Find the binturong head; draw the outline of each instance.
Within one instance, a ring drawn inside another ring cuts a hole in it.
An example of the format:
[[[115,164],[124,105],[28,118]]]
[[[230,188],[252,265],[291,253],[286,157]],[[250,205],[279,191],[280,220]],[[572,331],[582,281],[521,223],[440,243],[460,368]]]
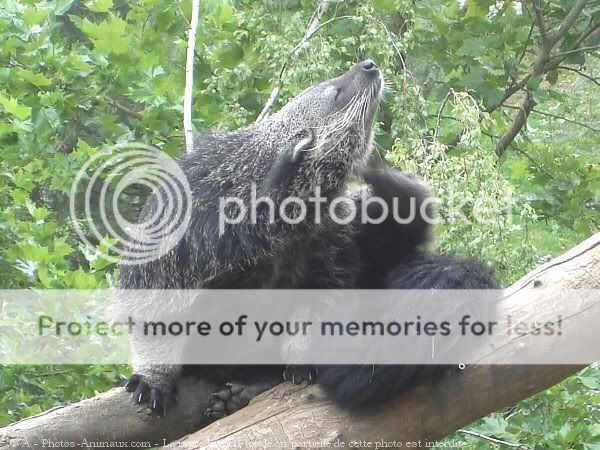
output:
[[[279,158],[273,166],[276,173],[269,178],[272,188],[287,186],[297,193],[312,191],[318,185],[322,191],[335,191],[344,187],[349,177],[358,168],[363,166],[370,152],[374,120],[381,98],[384,82],[381,72],[373,61],[367,60],[355,65],[343,75],[323,82],[306,90],[293,99],[278,112],[260,125],[283,131],[284,136],[294,136],[292,148],[281,148]]]

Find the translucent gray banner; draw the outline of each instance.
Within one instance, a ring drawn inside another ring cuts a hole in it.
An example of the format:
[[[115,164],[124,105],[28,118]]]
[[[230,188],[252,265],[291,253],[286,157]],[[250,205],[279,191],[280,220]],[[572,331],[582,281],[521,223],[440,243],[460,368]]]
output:
[[[578,364],[587,364],[600,359],[600,290],[532,289],[508,294],[504,291],[428,290],[424,291],[370,290],[151,290],[142,291],[96,290],[0,290],[0,364],[73,364],[128,363],[135,358],[149,364]]]

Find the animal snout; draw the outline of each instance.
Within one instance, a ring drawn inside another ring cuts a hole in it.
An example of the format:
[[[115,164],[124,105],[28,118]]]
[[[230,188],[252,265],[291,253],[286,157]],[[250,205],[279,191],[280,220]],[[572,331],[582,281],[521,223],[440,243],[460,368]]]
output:
[[[366,72],[375,72],[379,71],[377,66],[372,60],[368,59],[359,63],[358,66],[359,67]]]

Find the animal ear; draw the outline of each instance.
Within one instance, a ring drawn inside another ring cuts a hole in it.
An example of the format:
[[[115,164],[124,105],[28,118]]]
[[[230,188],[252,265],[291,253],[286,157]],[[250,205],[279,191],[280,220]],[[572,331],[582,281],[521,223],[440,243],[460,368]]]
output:
[[[314,132],[309,129],[304,129],[295,134],[291,142],[294,147],[283,148],[279,155],[272,166],[264,186],[262,187],[266,190],[277,189],[285,189],[297,171],[308,149],[311,148],[314,142]]]
[[[294,136],[300,139],[293,148],[292,157],[292,161],[295,163],[299,163],[303,159],[304,153],[308,148],[312,147],[314,139],[314,135],[313,131],[309,129],[306,129],[299,132]]]

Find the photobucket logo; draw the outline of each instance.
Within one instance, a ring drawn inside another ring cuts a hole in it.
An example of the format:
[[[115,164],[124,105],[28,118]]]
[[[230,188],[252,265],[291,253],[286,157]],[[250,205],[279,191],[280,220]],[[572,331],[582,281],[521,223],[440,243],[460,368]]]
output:
[[[322,196],[320,186],[316,187],[314,193],[308,199],[292,196],[287,197],[277,204],[271,197],[263,196],[259,197],[257,193],[257,185],[252,183],[249,202],[237,196],[223,197],[219,199],[219,234],[223,236],[228,225],[236,225],[244,223],[256,224],[265,221],[271,224],[279,221],[291,225],[296,225],[307,220],[319,225],[322,221],[324,214],[335,223],[341,225],[346,225],[353,222],[364,224],[380,224],[387,220],[391,217],[397,224],[407,225],[417,221],[429,224],[436,224],[437,220],[433,213],[433,204],[437,202],[437,198],[431,197],[418,200],[414,197],[400,199],[396,197],[387,200],[370,194],[364,189],[355,197],[341,196],[332,199]]]
[[[123,264],[141,264],[156,260],[174,248],[184,235],[191,218],[192,194],[187,178],[177,163],[171,158],[158,149],[139,143],[127,143],[109,147],[90,158],[77,173],[70,192],[70,217],[78,237],[87,245],[93,248],[106,259]],[[143,208],[145,198],[154,198]]]

